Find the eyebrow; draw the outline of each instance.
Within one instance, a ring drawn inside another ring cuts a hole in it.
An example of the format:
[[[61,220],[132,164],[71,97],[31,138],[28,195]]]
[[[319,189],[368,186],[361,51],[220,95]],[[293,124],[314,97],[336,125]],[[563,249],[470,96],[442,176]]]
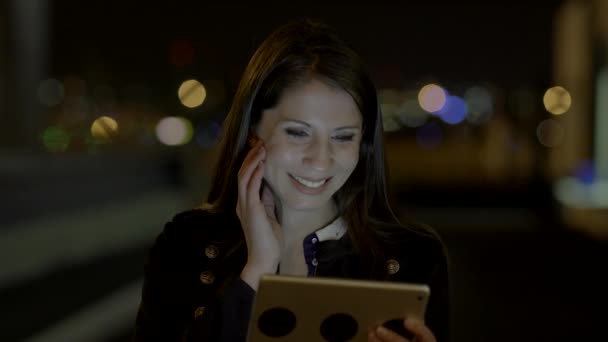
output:
[[[295,119],[286,118],[282,121],[289,121],[304,125],[310,128],[311,126],[310,124],[304,121],[299,120]],[[334,131],[344,130],[349,129],[362,129],[358,126],[356,125],[352,125],[350,126],[342,126],[334,129]]]

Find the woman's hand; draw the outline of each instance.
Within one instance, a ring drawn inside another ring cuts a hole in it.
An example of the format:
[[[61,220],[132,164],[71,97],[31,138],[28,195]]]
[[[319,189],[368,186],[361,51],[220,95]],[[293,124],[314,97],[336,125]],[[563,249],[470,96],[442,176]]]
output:
[[[280,240],[281,229],[274,215],[274,199],[271,192],[265,185],[262,189],[262,181],[264,173],[264,164],[266,153],[262,140],[258,141],[245,158],[238,174],[238,198],[236,211],[243,229],[248,251],[248,260],[241,274],[241,278],[257,291],[260,276],[265,273],[275,273],[281,253]]]
[[[379,326],[369,330],[368,337],[368,342],[436,342],[436,338],[429,328],[421,321],[413,318],[408,318],[404,320],[404,327],[415,336],[413,340],[409,340],[387,328]]]

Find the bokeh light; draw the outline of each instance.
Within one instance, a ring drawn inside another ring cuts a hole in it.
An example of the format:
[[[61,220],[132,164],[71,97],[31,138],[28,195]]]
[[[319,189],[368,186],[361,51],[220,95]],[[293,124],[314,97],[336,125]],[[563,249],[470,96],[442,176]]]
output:
[[[119,126],[116,120],[108,116],[101,116],[95,120],[92,124],[90,129],[92,137],[97,141],[102,142],[108,142],[112,140],[112,138],[118,134]]]
[[[551,113],[557,115],[563,114],[569,110],[572,101],[570,93],[562,87],[558,86],[547,89],[543,97],[543,102],[546,110]]]
[[[463,97],[467,107],[467,111],[466,118],[469,123],[476,125],[480,125],[489,121],[493,114],[493,102],[491,94],[486,88],[479,86],[474,86],[466,90]]]
[[[419,127],[426,123],[428,119],[429,114],[422,109],[416,99],[408,99],[403,102],[399,109],[399,115],[398,117],[401,123],[405,126],[413,128]]]
[[[440,126],[433,122],[429,122],[424,125],[416,129],[416,140],[418,144],[422,147],[426,149],[433,149],[439,146],[443,139],[443,133]]]
[[[556,120],[552,119],[548,119],[541,122],[537,127],[536,131],[539,142],[543,145],[547,147],[555,147],[562,143],[565,138],[565,130],[562,124]]]
[[[401,128],[400,123],[395,116],[384,116],[382,120],[383,126],[383,130],[386,132],[393,132],[397,131]]]
[[[42,141],[47,151],[56,153],[57,152],[64,152],[68,147],[71,139],[70,135],[67,131],[62,128],[58,126],[51,126],[46,128],[42,134]]]
[[[204,86],[197,80],[192,79],[183,82],[180,86],[178,91],[178,95],[180,100],[183,105],[189,108],[194,108],[200,106],[205,101],[206,95],[206,90]]]
[[[86,96],[87,89],[87,85],[85,80],[78,76],[75,75],[65,76],[63,83],[64,88],[65,92],[65,97],[73,98],[77,98]]]
[[[65,94],[63,84],[59,81],[53,78],[42,81],[39,85],[37,91],[38,100],[44,105],[48,107],[52,107],[60,104],[63,100]]]
[[[595,166],[593,161],[588,160],[584,160],[574,169],[573,173],[574,177],[582,183],[588,185],[594,184],[596,177]]]
[[[429,84],[422,87],[418,95],[418,101],[421,108],[430,113],[435,113],[443,108],[446,102],[447,98],[447,92],[443,88],[438,85],[434,84]]]
[[[188,119],[181,117],[166,117],[161,119],[156,126],[156,135],[158,140],[162,143],[169,146],[176,146],[188,143],[192,139],[193,133],[192,123]]]
[[[461,98],[457,96],[448,96],[443,107],[438,111],[435,114],[439,116],[441,120],[447,123],[452,125],[457,124],[463,121],[466,117],[467,111],[467,107],[465,101]]]

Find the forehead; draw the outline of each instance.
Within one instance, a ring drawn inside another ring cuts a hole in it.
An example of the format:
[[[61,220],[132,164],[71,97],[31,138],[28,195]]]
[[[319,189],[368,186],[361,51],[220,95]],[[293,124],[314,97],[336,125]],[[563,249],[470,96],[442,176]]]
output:
[[[275,122],[286,119],[295,119],[307,122],[313,125],[332,126],[360,126],[362,119],[361,114],[355,102],[349,93],[338,87],[331,86],[324,82],[314,78],[309,81],[297,84],[285,90],[281,96],[276,106],[264,112],[262,122]]]

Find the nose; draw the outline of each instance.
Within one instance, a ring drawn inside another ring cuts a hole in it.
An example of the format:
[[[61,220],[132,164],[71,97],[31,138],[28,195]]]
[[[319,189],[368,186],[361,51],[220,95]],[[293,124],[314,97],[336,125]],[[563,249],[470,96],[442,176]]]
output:
[[[323,172],[327,171],[332,165],[334,160],[332,148],[328,141],[321,141],[321,139],[317,139],[308,146],[305,153],[303,162],[307,166],[312,169],[316,171]]]

